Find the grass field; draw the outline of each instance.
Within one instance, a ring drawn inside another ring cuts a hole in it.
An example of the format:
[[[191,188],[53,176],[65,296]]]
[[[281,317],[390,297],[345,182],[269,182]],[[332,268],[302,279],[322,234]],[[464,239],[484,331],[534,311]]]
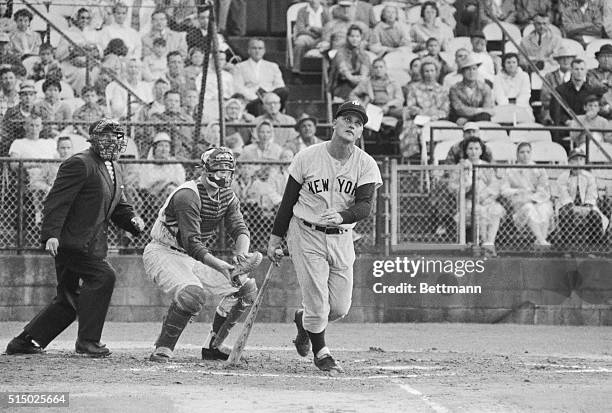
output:
[[[295,333],[292,324],[256,324],[240,365],[231,367],[222,362],[204,362],[199,358],[200,346],[209,328],[207,324],[190,324],[179,342],[173,363],[159,364],[146,361],[160,326],[153,323],[106,323],[103,340],[114,353],[107,359],[90,359],[74,354],[75,325],[71,327],[51,344],[43,356],[0,356],[0,391],[70,391],[70,407],[57,409],[21,407],[8,409],[5,396],[0,403],[0,411],[147,412],[447,412],[609,412],[612,401],[612,327],[580,327],[466,324],[332,324],[328,330],[328,343],[346,371],[343,375],[329,376],[315,369],[311,357],[301,358],[295,353],[291,340]],[[24,323],[0,323],[0,345],[3,351],[11,337],[20,331]],[[240,324],[227,341],[232,342],[240,329]]]

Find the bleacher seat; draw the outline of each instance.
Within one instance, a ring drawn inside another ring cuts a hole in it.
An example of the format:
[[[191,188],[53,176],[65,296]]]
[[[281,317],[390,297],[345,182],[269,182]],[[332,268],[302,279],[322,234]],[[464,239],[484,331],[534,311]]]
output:
[[[448,153],[452,146],[463,139],[459,139],[457,140],[447,140],[439,142],[435,145],[433,155],[433,165],[439,165],[440,161],[444,161],[447,157]]]
[[[575,40],[566,38],[562,38],[562,45],[570,52],[571,52],[575,53],[578,58],[584,58],[585,54],[585,50],[581,44]]]
[[[552,142],[552,138],[550,130],[511,130],[509,136],[511,141],[515,143],[526,142]],[[521,123],[516,126],[523,127],[531,127],[539,129],[545,127],[538,123]]]
[[[295,25],[297,18],[298,11],[309,3],[305,2],[300,2],[294,4],[289,7],[286,13],[286,26],[287,30],[286,37],[286,63],[289,68],[293,68],[293,29]]]
[[[493,140],[486,143],[487,147],[489,147],[491,151],[494,162],[498,162],[513,163],[516,159],[516,148],[515,144],[509,141]]]
[[[529,25],[525,26],[522,32],[522,37],[526,37],[527,36],[532,32],[533,32],[534,28],[533,24],[527,24]],[[553,33],[558,35],[559,37],[563,37],[563,35],[560,30],[557,26],[550,24],[549,23],[549,27]]]
[[[504,130],[489,130],[484,128],[491,127],[500,127],[502,126],[498,123],[486,121],[480,121],[475,123],[480,127],[480,135],[481,139],[485,142],[494,141],[503,141],[510,142],[507,132]]]
[[[532,151],[531,156],[533,162],[540,163],[567,164],[567,154],[563,146],[555,142],[538,141],[532,143]]]
[[[469,37],[463,36],[459,36],[449,40],[446,51],[450,53],[454,56],[455,52],[460,48],[464,48],[472,52],[472,45]]]
[[[595,144],[591,143],[589,146],[589,162],[596,163],[612,163],[602,152]],[[612,156],[612,144],[605,142],[600,143],[600,144],[605,152]]]
[[[587,45],[586,50],[585,57],[589,58],[590,57],[594,58],[595,57],[595,53],[599,51],[599,50],[603,45],[608,44],[612,45],[612,39],[595,39]]]
[[[440,126],[457,127],[457,129],[433,129],[433,138],[434,142],[443,141],[462,139],[463,137],[463,133],[462,129],[457,126],[454,122],[446,120],[439,120],[426,123],[423,128],[422,135],[424,137],[425,141],[429,141],[431,127]]]
[[[495,23],[489,23],[483,28],[483,32],[487,41],[498,41],[503,40],[503,33],[500,27]],[[522,36],[521,35],[519,27],[511,23],[501,22],[502,26],[506,29],[510,38],[514,39],[517,43],[520,42]]]
[[[519,53],[517,48],[511,41],[507,41],[505,42],[503,52],[506,53]]]
[[[508,104],[510,105],[504,105],[496,106],[494,114],[491,119],[491,121],[496,123],[503,124],[512,124],[530,122],[534,122],[535,120],[532,109],[528,107],[514,105]]]

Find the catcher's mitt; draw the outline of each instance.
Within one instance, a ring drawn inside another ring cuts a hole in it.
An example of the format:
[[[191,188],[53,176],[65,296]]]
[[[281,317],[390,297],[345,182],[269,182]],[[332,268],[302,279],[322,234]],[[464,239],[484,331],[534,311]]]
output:
[[[251,272],[261,264],[263,256],[260,252],[256,251],[252,253],[248,253],[244,255],[238,255],[233,258],[233,264],[235,268],[231,273],[231,277],[232,283],[236,286],[241,286],[240,275],[246,274]]]

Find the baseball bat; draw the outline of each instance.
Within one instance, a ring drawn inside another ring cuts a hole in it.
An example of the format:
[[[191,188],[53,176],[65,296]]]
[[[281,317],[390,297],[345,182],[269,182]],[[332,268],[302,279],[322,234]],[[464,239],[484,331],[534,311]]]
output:
[[[245,346],[253,326],[256,318],[269,282],[271,278],[274,263],[271,263],[260,288],[257,296],[244,323],[243,328],[233,347],[227,362],[234,365],[239,362],[243,350]]]

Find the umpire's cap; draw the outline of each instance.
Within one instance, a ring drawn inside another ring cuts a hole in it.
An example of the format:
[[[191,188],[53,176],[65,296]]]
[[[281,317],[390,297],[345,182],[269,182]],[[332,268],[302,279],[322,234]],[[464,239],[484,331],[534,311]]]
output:
[[[125,134],[125,130],[120,123],[112,119],[104,118],[91,124],[89,128],[89,134],[94,135],[104,133],[115,133],[122,138]]]
[[[368,117],[365,109],[363,105],[357,100],[347,101],[342,104],[337,111],[335,115],[335,119],[344,113],[352,112],[356,114],[361,118],[364,125],[368,122]]]

